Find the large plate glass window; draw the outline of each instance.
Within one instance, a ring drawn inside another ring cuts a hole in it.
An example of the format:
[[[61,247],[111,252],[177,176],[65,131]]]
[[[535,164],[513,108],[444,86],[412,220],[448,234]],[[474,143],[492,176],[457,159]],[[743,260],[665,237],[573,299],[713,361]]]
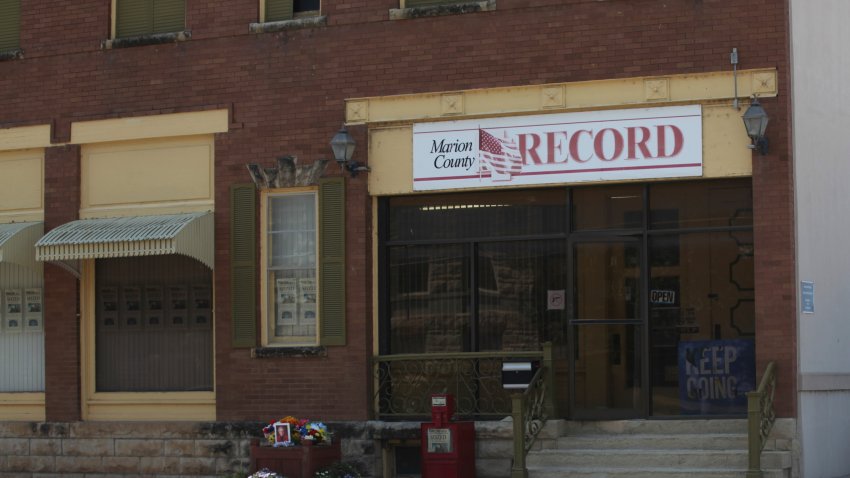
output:
[[[96,392],[142,392],[213,391],[212,292],[211,271],[202,263],[182,255],[157,256],[97,260],[95,276],[96,288]]]

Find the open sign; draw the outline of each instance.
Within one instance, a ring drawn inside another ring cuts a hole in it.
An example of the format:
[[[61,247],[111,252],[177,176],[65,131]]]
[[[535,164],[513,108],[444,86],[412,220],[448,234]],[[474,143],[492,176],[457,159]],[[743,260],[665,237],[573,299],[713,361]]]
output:
[[[650,293],[650,302],[656,304],[675,304],[675,291],[671,290],[652,290]]]

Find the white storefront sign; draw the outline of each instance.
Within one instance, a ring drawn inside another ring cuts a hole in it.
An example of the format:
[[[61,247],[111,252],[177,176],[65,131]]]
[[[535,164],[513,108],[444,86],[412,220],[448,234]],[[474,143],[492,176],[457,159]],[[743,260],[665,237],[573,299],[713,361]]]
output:
[[[702,118],[700,105],[685,106],[599,111],[426,123],[416,123],[413,128],[413,184],[416,191],[596,181],[686,177],[702,176]]]

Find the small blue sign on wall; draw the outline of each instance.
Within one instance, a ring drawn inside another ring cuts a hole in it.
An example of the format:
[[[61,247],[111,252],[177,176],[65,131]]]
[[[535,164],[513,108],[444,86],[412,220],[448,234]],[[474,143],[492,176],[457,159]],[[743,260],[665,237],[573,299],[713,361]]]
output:
[[[802,313],[807,314],[814,314],[814,282],[810,281],[801,281],[801,309]]]
[[[682,413],[703,415],[714,414],[743,414],[747,412],[747,402],[746,393],[755,389],[755,353],[753,340],[737,339],[735,340],[689,341],[678,342],[678,355],[680,399]]]

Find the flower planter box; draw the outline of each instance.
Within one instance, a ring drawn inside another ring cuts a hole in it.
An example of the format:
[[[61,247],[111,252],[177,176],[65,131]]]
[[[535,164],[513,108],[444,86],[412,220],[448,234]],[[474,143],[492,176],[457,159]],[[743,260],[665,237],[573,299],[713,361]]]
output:
[[[288,478],[312,478],[316,471],[341,459],[340,443],[336,441],[329,445],[320,444],[308,446],[280,447],[276,448],[269,446],[260,446],[258,439],[251,442],[250,457],[250,472],[253,473],[264,468],[274,471]]]

